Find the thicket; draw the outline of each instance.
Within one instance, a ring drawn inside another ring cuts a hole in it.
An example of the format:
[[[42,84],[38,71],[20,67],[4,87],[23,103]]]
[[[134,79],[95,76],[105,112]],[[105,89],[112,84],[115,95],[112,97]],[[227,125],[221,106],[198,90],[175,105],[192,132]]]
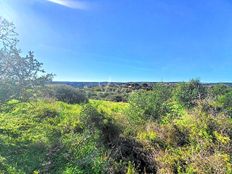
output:
[[[166,86],[155,87],[154,91],[146,92],[142,91],[132,95],[129,101],[128,113],[130,126],[127,131],[127,135],[131,136],[144,145],[144,149],[147,149],[152,155],[157,169],[154,173],[228,173],[232,173],[231,158],[231,152],[232,148],[231,144],[232,132],[231,108],[232,98],[231,87],[227,86],[219,85],[207,87],[202,84],[197,80],[193,80],[189,82],[180,84],[174,87]]]
[[[65,102],[70,104],[74,104],[87,103],[88,101],[87,95],[85,91],[79,89],[66,85],[50,85],[46,87],[45,90],[41,90],[42,92],[42,97],[50,99],[56,99],[54,100]]]

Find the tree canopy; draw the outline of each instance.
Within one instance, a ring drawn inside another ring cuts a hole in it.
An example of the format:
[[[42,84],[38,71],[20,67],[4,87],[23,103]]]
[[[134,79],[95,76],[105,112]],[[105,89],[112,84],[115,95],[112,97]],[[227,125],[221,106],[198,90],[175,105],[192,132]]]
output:
[[[35,57],[33,52],[31,50],[26,56],[22,56],[20,49],[17,47],[18,41],[19,41],[17,37],[18,35],[15,29],[15,24],[11,23],[5,19],[0,17],[0,102],[6,101],[12,98],[19,99],[28,99],[34,95],[37,88],[44,85],[48,82],[52,80],[53,74],[46,73],[42,66],[44,65],[38,61]]]

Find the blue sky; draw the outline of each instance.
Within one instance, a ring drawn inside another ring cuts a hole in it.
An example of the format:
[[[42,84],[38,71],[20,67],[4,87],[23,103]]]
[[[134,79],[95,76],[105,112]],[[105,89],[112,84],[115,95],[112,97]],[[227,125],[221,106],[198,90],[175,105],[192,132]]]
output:
[[[0,15],[15,23],[17,31],[20,35],[20,47],[24,53],[29,50],[33,50],[38,60],[44,63],[45,70],[56,74],[55,80],[76,81],[184,81],[194,78],[198,78],[202,81],[207,82],[232,82],[232,0],[158,0],[0,0]]]

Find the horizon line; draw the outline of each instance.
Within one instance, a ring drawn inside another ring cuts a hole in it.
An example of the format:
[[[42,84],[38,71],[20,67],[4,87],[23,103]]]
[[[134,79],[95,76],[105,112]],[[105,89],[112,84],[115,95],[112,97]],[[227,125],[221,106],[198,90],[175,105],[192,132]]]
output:
[[[59,80],[55,80],[51,82],[62,82],[77,83],[177,83],[188,82],[192,80],[184,81],[68,81],[64,80],[64,81]],[[224,82],[226,81],[222,82],[224,81],[220,82],[208,82],[200,81],[200,83],[211,84],[217,84],[224,83],[224,84],[231,83],[232,85],[232,82]]]

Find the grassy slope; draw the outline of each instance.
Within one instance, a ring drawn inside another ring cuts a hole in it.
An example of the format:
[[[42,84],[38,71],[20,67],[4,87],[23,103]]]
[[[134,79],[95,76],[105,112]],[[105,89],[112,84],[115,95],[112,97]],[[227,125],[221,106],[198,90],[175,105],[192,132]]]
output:
[[[101,170],[105,168],[109,169],[110,164],[106,162],[110,159],[114,161],[108,154],[110,150],[101,142],[102,132],[98,129],[94,129],[94,132],[89,131],[89,124],[84,124],[87,128],[83,129],[84,120],[80,120],[82,110],[87,106],[85,105],[71,105],[61,102],[55,102],[42,101],[35,103],[19,103],[11,102],[0,111],[0,173],[71,173],[105,173]],[[90,100],[90,105],[97,109],[98,113],[104,113],[105,116],[115,121],[114,123],[120,125],[124,135],[129,137],[125,145],[128,149],[128,143],[133,143],[130,139],[131,137],[144,147],[139,150],[140,146],[136,147],[134,153],[143,155],[147,151],[150,156],[155,162],[159,173],[172,173],[174,169],[180,173],[209,173],[214,170],[220,173],[230,173],[232,169],[230,155],[231,141],[230,139],[232,123],[231,119],[222,116],[212,117],[201,111],[201,107],[188,112],[176,103],[170,103],[172,110],[160,123],[154,122],[146,122],[142,124],[132,124],[127,123],[130,118],[125,117],[125,109],[128,108],[128,104],[105,101]],[[134,160],[127,153],[123,158],[128,161]],[[133,169],[134,164],[129,163],[128,171]],[[119,164],[119,168],[128,165],[127,161],[124,165]],[[112,164],[118,165],[113,162]]]
[[[31,104],[27,103],[20,103],[18,104],[13,102],[2,110],[0,114],[0,173],[8,172],[9,173],[31,173],[38,170],[48,171],[54,171],[54,172],[67,170],[68,174],[73,172],[63,165],[70,159],[65,160],[65,153],[69,153],[67,152],[63,153],[63,157],[59,157],[56,161],[49,159],[60,149],[59,145],[61,141],[65,144],[70,144],[74,146],[72,143],[76,142],[79,137],[74,137],[69,129],[74,129],[79,123],[79,116],[83,106],[79,105],[71,105],[60,102],[53,102],[43,101]],[[102,101],[96,101],[92,100],[89,102],[101,111],[107,112],[110,115],[119,116],[126,104],[122,103],[117,103]],[[57,166],[61,167],[58,170]],[[71,141],[73,142],[66,142]]]

